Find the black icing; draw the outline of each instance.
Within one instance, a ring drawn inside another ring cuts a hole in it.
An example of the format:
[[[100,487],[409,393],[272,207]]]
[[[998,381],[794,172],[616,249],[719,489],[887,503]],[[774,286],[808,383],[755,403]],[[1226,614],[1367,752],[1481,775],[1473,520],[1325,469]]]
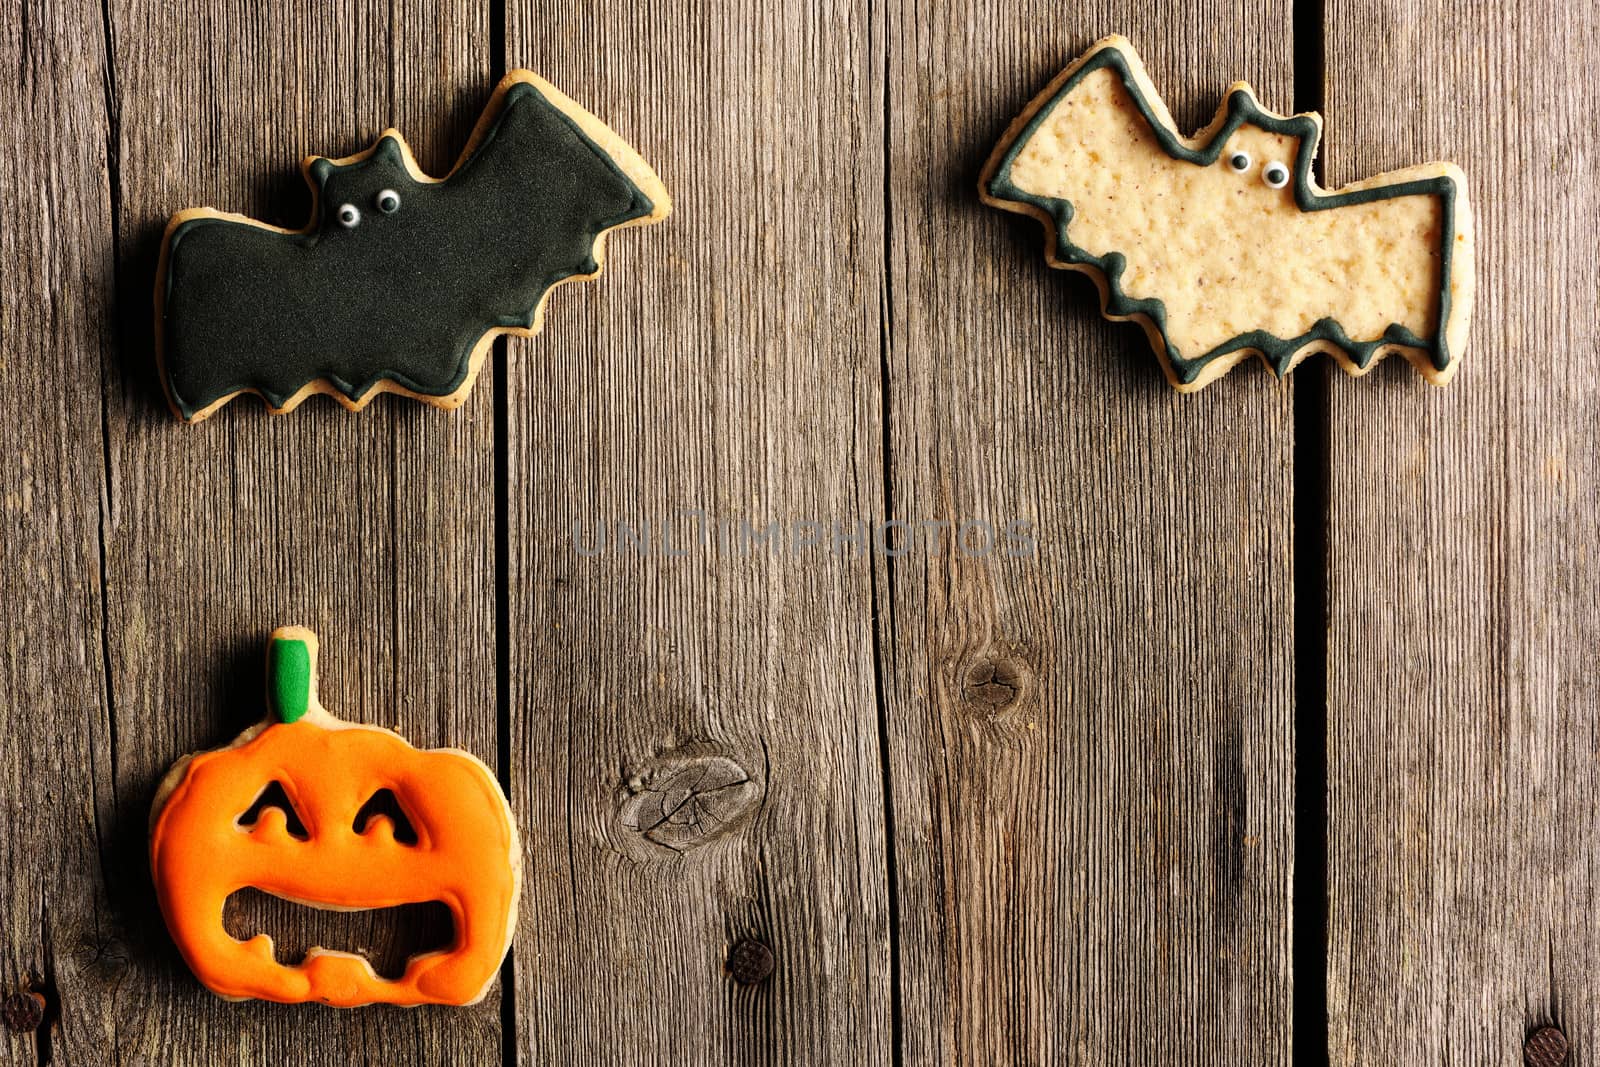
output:
[[[170,237],[163,315],[163,363],[171,399],[185,419],[239,389],[256,389],[276,408],[308,382],[324,378],[353,400],[386,378],[424,396],[449,396],[465,381],[474,344],[491,327],[529,327],[545,290],[566,277],[594,273],[593,240],[604,230],[650,214],[654,204],[603,151],[531,84],[517,82],[506,91],[496,123],[462,166],[446,182],[417,182],[408,174],[397,140],[387,136],[365,160],[342,166],[318,159],[311,169],[319,216],[311,233],[287,234],[237,220],[201,216],[179,225]],[[392,214],[381,211],[377,198],[383,189],[397,192],[401,204]],[[337,213],[348,203],[361,212],[355,227],[342,226]]]

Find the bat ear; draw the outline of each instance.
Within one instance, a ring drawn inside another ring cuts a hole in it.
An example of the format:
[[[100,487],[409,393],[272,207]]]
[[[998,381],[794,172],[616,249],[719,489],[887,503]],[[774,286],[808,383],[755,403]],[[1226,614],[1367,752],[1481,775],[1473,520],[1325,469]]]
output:
[[[373,159],[386,163],[398,166],[404,166],[404,153],[397,135],[391,132],[386,132],[380,139],[374,148]]]
[[[331,175],[335,168],[331,160],[318,156],[309,160],[306,166],[306,172],[315,188],[320,189]]]
[[[1244,121],[1253,125],[1259,125],[1265,113],[1249,83],[1236,82],[1230,87],[1227,98],[1227,105],[1230,113],[1242,116]]]

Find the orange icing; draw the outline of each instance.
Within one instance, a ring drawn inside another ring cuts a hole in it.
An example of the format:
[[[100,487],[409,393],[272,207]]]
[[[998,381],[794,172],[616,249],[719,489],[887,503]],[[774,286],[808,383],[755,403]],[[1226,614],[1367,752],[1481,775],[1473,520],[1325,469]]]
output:
[[[234,746],[193,756],[172,769],[168,781],[177,780],[153,821],[151,836],[152,869],[163,916],[185,960],[203,984],[221,996],[288,1002],[315,1001],[346,1008],[366,1004],[472,1003],[487,990],[508,948],[518,892],[517,835],[500,788],[483,763],[456,749],[418,750],[391,731],[341,722],[314,704],[310,713],[294,724],[275,723],[249,731]],[[451,911],[456,936],[449,950],[413,956],[400,979],[382,980],[359,955],[313,949],[299,966],[277,964],[265,933],[240,943],[222,925],[226,897],[245,886],[316,906],[358,910],[440,900]],[[413,846],[396,841],[390,819],[374,815],[360,835],[352,829],[356,813],[375,791],[392,790],[419,837]],[[281,783],[310,839],[293,838],[281,809],[264,808],[253,827],[240,827],[239,819],[273,780]]]

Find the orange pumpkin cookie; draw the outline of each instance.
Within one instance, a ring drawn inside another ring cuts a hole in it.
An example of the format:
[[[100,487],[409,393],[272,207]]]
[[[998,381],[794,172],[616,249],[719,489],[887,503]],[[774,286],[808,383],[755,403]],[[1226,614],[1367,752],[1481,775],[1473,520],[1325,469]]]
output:
[[[371,1004],[470,1004],[483,997],[505,957],[514,930],[520,881],[519,843],[511,811],[493,773],[478,758],[456,749],[418,750],[390,730],[340,721],[319,705],[316,690],[317,637],[302,627],[283,627],[272,634],[268,658],[269,716],[224,748],[183,757],[163,778],[151,812],[151,864],[160,907],[187,965],[206,986],[223,998],[322,1003],[343,1008]],[[236,941],[223,927],[223,906],[229,895],[248,887],[309,906],[342,910],[374,909],[437,901],[448,907],[454,926],[454,940],[447,950],[412,956],[399,979],[385,980],[360,955],[315,948],[296,966],[277,963],[267,934]],[[389,789],[417,836],[412,844],[397,840],[391,819],[378,813],[356,823],[369,798]],[[299,821],[294,834],[284,809],[267,805],[248,827],[242,819],[275,784]]]

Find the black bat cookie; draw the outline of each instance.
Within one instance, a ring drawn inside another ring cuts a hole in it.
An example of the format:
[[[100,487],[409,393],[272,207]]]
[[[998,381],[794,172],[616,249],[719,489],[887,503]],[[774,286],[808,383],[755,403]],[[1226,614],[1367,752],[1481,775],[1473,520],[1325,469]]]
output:
[[[164,389],[176,415],[197,422],[242,392],[260,394],[275,414],[290,410],[312,393],[327,393],[353,411],[381,392],[398,392],[445,409],[462,404],[496,333],[537,333],[549,288],[563,281],[598,274],[608,229],[660,220],[670,212],[669,196],[647,164],[610,129],[528,71],[514,71],[501,82],[459,161],[443,180],[423,175],[401,135],[390,129],[365,153],[343,159],[311,158],[302,167],[315,199],[308,227],[291,232],[237,215],[196,208],[175,215],[166,229],[156,287],[157,349]]]

